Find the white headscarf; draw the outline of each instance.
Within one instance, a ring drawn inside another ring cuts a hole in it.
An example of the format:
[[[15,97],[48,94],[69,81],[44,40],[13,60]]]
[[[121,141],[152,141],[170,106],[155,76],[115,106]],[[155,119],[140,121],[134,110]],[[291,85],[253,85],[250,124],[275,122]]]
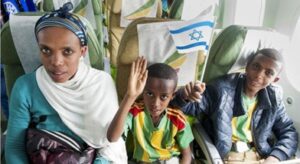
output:
[[[117,143],[109,143],[106,136],[109,125],[118,109],[118,102],[117,95],[113,80],[110,75],[102,71],[97,70],[88,66],[81,60],[79,64],[78,71],[72,79],[63,83],[55,83],[48,74],[43,66],[37,69],[36,77],[39,88],[49,103],[57,112],[62,120],[71,130],[85,141],[89,145],[95,148],[100,148],[106,158],[113,161],[118,160],[114,158],[125,157],[126,159],[126,151],[124,142],[121,138]],[[105,152],[106,147],[108,151],[115,150],[115,154]]]

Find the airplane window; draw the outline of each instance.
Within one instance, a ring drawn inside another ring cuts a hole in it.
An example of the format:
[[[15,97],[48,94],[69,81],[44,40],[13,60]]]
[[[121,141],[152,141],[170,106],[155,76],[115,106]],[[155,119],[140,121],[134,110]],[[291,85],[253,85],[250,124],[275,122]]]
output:
[[[287,51],[286,58],[285,58],[287,77],[288,75],[289,80],[294,87],[299,91],[300,91],[300,85],[299,87],[300,81],[299,71],[300,69],[299,63],[300,61],[300,50],[299,46],[300,40],[300,17],[299,17],[293,34],[291,40],[289,49]]]

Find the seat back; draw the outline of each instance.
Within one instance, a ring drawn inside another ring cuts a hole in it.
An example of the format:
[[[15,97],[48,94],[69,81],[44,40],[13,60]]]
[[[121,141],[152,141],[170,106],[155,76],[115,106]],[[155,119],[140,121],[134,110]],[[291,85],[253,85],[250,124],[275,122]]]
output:
[[[126,29],[121,40],[117,57],[117,65],[116,84],[119,100],[123,100],[122,99],[125,94],[127,88],[129,73],[130,75],[130,69],[132,62],[136,60],[140,54],[139,42],[138,35],[138,25],[145,24],[153,23],[168,22],[173,21],[169,19],[155,18],[141,18],[132,22]],[[130,139],[131,136],[128,137],[130,138],[126,140],[127,146],[126,145],[129,159],[131,158],[133,150],[132,144],[133,142],[131,138]],[[167,63],[172,66],[172,61],[174,61],[172,58],[171,62],[166,62],[169,60],[160,61],[158,62],[163,62]],[[154,46],[149,43],[146,45],[151,47],[154,49],[158,47],[152,47]],[[177,55],[179,55],[180,54],[175,54],[176,58],[178,59]],[[169,59],[171,58],[173,57],[169,57]]]
[[[171,21],[164,19],[160,18],[162,14],[161,4],[159,4],[157,14],[157,18],[144,18],[138,19],[129,24],[126,30],[120,26],[121,8],[121,0],[112,0],[108,6],[110,15],[109,16],[109,42],[108,47],[110,55],[112,67],[117,67],[116,71],[116,85],[118,93],[119,99],[120,100],[122,99],[125,93],[127,88],[128,76],[129,76],[131,63],[139,56],[138,39],[137,25],[143,23],[149,23],[158,22]],[[132,135],[128,135],[126,140],[126,144],[128,159],[131,160],[132,158],[134,146],[133,142]],[[172,12],[173,14],[182,15],[178,14],[178,10],[176,10],[179,5],[174,6]],[[181,0],[174,0],[173,3],[176,1],[183,1]]]
[[[112,1],[108,4],[109,6],[108,8],[110,9],[109,20],[108,30],[109,40],[108,48],[109,52],[110,60],[112,66],[115,67],[117,66],[117,57],[121,39],[125,30],[125,27],[121,27],[120,23],[121,21],[122,4],[122,0],[110,0]],[[162,14],[162,10],[161,1],[157,1],[159,2],[158,4],[156,17],[159,18],[160,18]],[[133,19],[134,20],[138,18]]]
[[[204,82],[210,82],[216,78],[229,73],[238,72],[243,70],[247,60],[248,56],[256,52],[261,49],[266,48],[274,48],[282,52],[288,42],[288,38],[284,35],[280,34],[269,28],[263,27],[255,27],[236,25],[231,25],[221,31],[213,43],[210,50],[207,66],[204,77]]]
[[[172,19],[176,19],[180,20],[182,15],[183,6],[184,4],[184,0],[174,0],[170,8],[169,13],[169,18]]]
[[[34,33],[34,28],[35,22],[39,16],[43,15],[43,13],[19,13],[14,17],[22,17],[21,19],[19,18],[17,19],[24,22],[17,22],[19,21],[13,23],[12,18],[5,24],[1,30],[1,62],[4,66],[4,71],[6,82],[7,92],[9,96],[11,91],[11,90],[16,79],[23,74],[34,70],[38,66],[40,65],[39,56],[39,51],[36,43],[35,36],[23,38],[19,36],[21,36],[25,36],[29,33]],[[97,39],[94,31],[92,27],[89,22],[85,18],[81,18],[87,25],[89,62],[90,62],[91,66],[97,69],[103,69],[103,59],[104,57],[99,48],[100,44]],[[27,53],[32,57],[27,57],[28,61],[26,65],[23,65],[20,59],[20,55],[24,57],[25,50],[20,48],[25,48]],[[18,30],[18,36],[13,36],[17,34],[12,32],[13,26],[15,27],[17,24],[20,28],[25,30]],[[16,45],[16,41],[20,43],[17,44],[22,46],[16,46]],[[29,32],[24,29],[27,29],[32,30]],[[32,51],[32,54],[29,53]],[[35,19],[31,18],[35,17]]]
[[[220,32],[212,44],[208,58],[207,65],[204,77],[204,82],[209,83],[215,79],[226,74],[235,72],[239,72],[243,71],[247,60],[250,55],[254,53],[263,48],[274,48],[281,51],[286,47],[284,45],[288,42],[288,38],[268,28],[258,27],[251,27],[236,25],[231,25]],[[221,158],[211,139],[207,134],[206,130],[201,123],[207,117],[203,117],[199,122],[192,127],[193,133],[196,141],[199,145],[201,149],[193,155],[197,158],[201,158],[206,157],[205,161],[209,163],[223,163]]]
[[[122,99],[126,92],[128,79],[130,72],[131,63],[137,59],[139,55],[139,49],[138,38],[137,25],[143,23],[163,22],[167,20],[163,19],[142,18],[141,18],[133,22],[129,25],[124,33],[122,40],[120,42],[119,52],[117,56],[117,65],[116,84],[118,95],[120,100]]]
[[[177,20],[181,18],[183,4],[183,0],[175,0],[170,9],[169,16],[174,19],[150,18],[141,18],[134,21],[126,28],[122,37],[119,44],[118,53],[116,57],[117,61],[117,65],[116,84],[119,100],[122,100],[127,88],[128,79],[130,72],[131,63],[136,60],[138,56],[146,54],[141,54],[140,49],[139,43],[141,42],[139,37],[138,30],[138,26],[143,24],[158,23],[163,23],[172,21]],[[182,64],[182,55],[177,54],[173,55],[165,60],[161,60],[157,62],[164,62],[174,66],[175,65]],[[204,62],[204,56],[203,51],[199,51],[196,55],[195,64],[196,66]],[[133,145],[131,140],[127,140],[127,150],[129,155],[129,159],[132,154],[132,150],[129,147]],[[160,49],[154,46],[147,42],[147,46],[150,46],[150,49]],[[167,42],[170,40],[165,39],[163,42]],[[212,155],[206,158],[210,158],[212,161]],[[156,34],[153,31],[149,34]],[[195,73],[194,78],[195,76],[195,80],[197,76]],[[189,74],[193,74],[190,71]],[[155,59],[155,57],[152,58]]]
[[[205,37],[197,38],[191,38],[190,36],[194,37],[196,30],[191,30],[190,28],[199,28],[192,25],[204,20],[208,21],[208,17],[210,18],[212,13],[217,9],[212,5],[205,9],[198,11],[201,16],[197,16],[191,20],[183,22],[165,23],[161,26],[157,25],[141,27],[142,24],[154,23],[159,24],[158,22],[168,22],[177,20],[181,18],[183,7],[183,0],[175,0],[171,6],[170,11],[173,14],[169,15],[177,19],[140,18],[131,23],[126,29],[120,42],[120,45],[118,49],[117,62],[117,73],[116,77],[117,89],[120,100],[125,93],[127,85],[127,78],[129,74],[129,70],[130,65],[139,55],[148,56],[148,62],[164,62],[176,68],[179,72],[179,85],[184,85],[187,83],[196,79],[198,73],[191,72],[197,69],[202,69],[202,67],[194,68],[195,67],[204,61],[204,51],[199,51],[198,54],[179,54],[178,52],[172,53],[176,50],[176,46],[184,49],[188,52],[187,48],[190,47],[204,43],[209,45],[210,40],[204,40],[210,37],[207,29]],[[144,33],[137,35],[138,31],[137,26],[140,26],[139,30],[144,29]],[[175,43],[180,39],[186,41],[183,43]],[[173,27],[180,27],[185,30],[177,30]],[[175,31],[173,36],[169,38],[171,31]],[[173,43],[173,45],[167,45],[164,43]],[[183,39],[181,37],[177,40],[177,36],[183,36]],[[187,68],[190,68],[190,72],[187,72]],[[186,76],[181,75],[186,72]],[[190,26],[187,28],[183,28],[185,26]],[[192,78],[188,75],[195,76]],[[167,33],[161,32],[163,31],[167,31]],[[188,64],[192,67],[187,67]],[[202,31],[202,27],[198,27],[200,28]],[[197,43],[194,43],[196,39]],[[143,34],[147,33],[147,35]]]
[[[127,82],[130,71],[130,67],[132,62],[137,59],[138,56],[145,56],[148,61],[148,64],[152,64],[158,62],[162,62],[168,64],[178,71],[178,85],[184,85],[190,81],[195,80],[196,76],[196,70],[198,62],[198,54],[202,54],[202,51],[198,51],[186,54],[179,54],[176,49],[174,42],[168,30],[168,25],[174,21],[169,19],[149,18],[140,18],[131,23],[126,29],[120,43],[119,51],[117,57],[117,68],[116,83],[118,95],[120,100],[122,99],[126,91],[127,86]],[[142,33],[138,34],[138,28],[143,29]],[[143,38],[146,40],[143,43]]]

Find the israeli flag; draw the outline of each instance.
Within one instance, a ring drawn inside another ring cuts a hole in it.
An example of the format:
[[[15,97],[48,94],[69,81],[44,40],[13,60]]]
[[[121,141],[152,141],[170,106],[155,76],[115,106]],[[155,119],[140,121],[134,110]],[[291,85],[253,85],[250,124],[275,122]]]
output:
[[[187,21],[182,21],[175,24],[170,25],[169,27],[169,31],[172,37],[175,44],[176,48],[179,53],[187,53],[201,50],[205,50],[206,55],[209,48],[211,35],[212,35],[213,28],[214,26],[213,17],[208,17],[204,18],[200,16],[201,17],[196,17],[195,19]]]

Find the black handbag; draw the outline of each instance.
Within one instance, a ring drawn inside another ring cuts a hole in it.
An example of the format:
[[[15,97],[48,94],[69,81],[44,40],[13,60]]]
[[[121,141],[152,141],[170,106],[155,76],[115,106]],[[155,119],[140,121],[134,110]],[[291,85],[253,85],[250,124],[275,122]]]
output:
[[[71,164],[92,164],[95,158],[95,154],[96,150],[89,146],[85,146],[81,145],[75,140],[61,133],[57,132],[53,132],[41,129],[30,128],[27,130],[26,149],[30,163],[37,164],[58,164],[62,163]]]

